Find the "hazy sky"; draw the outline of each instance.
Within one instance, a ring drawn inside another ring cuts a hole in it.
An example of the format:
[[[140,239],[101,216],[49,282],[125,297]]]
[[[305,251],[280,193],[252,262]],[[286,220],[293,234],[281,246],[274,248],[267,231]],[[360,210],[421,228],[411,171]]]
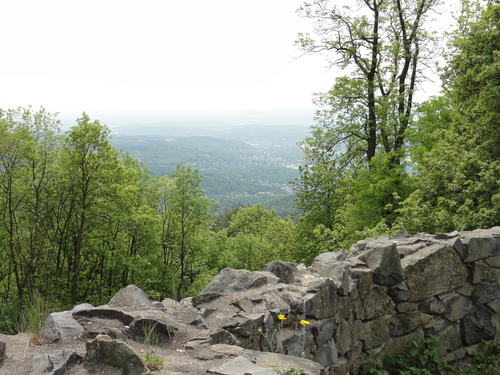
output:
[[[2,3],[2,20],[0,27],[2,54],[0,61],[0,109],[31,105],[37,108],[41,105],[52,112],[74,112],[131,109],[238,109],[305,108],[312,107],[311,92],[327,90],[331,85],[334,71],[326,71],[325,64],[319,56],[307,56],[294,60],[301,53],[292,45],[298,32],[305,30],[307,24],[296,15],[295,11],[303,1],[294,0],[85,0],[9,0]]]

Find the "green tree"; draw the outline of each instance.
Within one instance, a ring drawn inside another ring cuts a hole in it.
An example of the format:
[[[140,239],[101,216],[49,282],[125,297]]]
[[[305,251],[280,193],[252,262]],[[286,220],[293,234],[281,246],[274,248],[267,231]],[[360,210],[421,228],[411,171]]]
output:
[[[430,28],[429,16],[440,0],[417,0],[407,1],[393,0],[357,1],[352,5],[341,6],[326,0],[317,0],[303,4],[298,13],[314,23],[316,39],[306,34],[299,35],[298,45],[306,54],[321,53],[331,65],[339,68],[346,74],[336,78],[331,91],[316,96],[316,103],[321,107],[310,135],[300,145],[306,154],[300,177],[296,183],[297,205],[305,214],[302,220],[310,222],[300,227],[310,232],[300,237],[304,239],[316,237],[311,232],[319,225],[324,228],[339,249],[355,238],[355,234],[385,223],[390,227],[395,221],[395,210],[412,189],[405,162],[407,155],[407,135],[413,124],[415,97],[419,84],[425,80],[423,69],[431,60],[435,50],[436,41]]]
[[[160,187],[161,191],[158,203],[158,213],[161,218],[161,238],[160,242],[163,255],[163,266],[162,281],[164,294],[170,292],[175,299],[179,299],[185,296],[201,271],[203,262],[200,258],[203,251],[210,226],[210,212],[212,208],[212,202],[205,196],[203,191],[200,187],[202,177],[199,171],[189,166],[178,165],[170,178],[161,178]],[[172,285],[166,285],[170,281]]]
[[[418,157],[419,187],[404,203],[401,213],[400,224],[410,231],[426,230],[432,232],[471,229],[479,227],[489,227],[500,224],[500,189],[498,183],[500,172],[500,128],[498,95],[500,86],[500,61],[498,53],[500,49],[500,6],[489,3],[479,16],[471,11],[477,9],[478,2],[466,3],[465,12],[460,18],[459,27],[453,35],[451,50],[444,76],[446,91],[443,97],[450,103],[453,119],[443,121],[442,117],[427,116],[422,119],[435,126],[439,124],[443,128],[433,131],[433,138],[438,141],[426,152],[421,152]]]

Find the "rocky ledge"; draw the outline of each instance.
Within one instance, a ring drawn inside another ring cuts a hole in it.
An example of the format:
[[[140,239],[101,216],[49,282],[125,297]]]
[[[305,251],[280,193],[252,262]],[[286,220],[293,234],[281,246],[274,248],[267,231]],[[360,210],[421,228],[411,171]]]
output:
[[[146,374],[150,372],[143,357],[150,350],[144,333],[154,332],[154,354],[164,362],[154,373],[172,375],[209,373],[222,375],[275,374],[274,369],[297,368],[310,375],[343,374],[358,374],[360,365],[372,355],[399,354],[411,339],[433,335],[439,338],[441,354],[446,361],[460,360],[471,354],[482,340],[499,340],[500,314],[500,228],[434,235],[422,234],[410,236],[402,232],[393,238],[382,237],[360,241],[352,247],[350,252],[326,253],[319,255],[310,267],[298,264],[279,261],[271,262],[260,273],[226,268],[197,296],[177,302],[169,299],[153,303],[140,288],[131,285],[121,290],[104,306],[79,305],[70,311],[52,313],[43,326],[43,345],[34,347],[28,345],[28,337],[23,334],[12,336],[0,335],[0,374],[74,374]]]

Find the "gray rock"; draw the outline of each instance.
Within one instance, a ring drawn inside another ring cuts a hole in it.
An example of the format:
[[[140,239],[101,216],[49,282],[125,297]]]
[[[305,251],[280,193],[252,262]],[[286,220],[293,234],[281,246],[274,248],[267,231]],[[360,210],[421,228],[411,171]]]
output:
[[[485,264],[480,261],[474,263],[472,267],[471,274],[471,282],[474,284],[485,281],[496,281],[500,280],[500,269],[491,267]]]
[[[487,258],[484,259],[484,262],[488,265],[495,268],[500,268],[500,255],[496,255],[498,256],[495,256]]]
[[[264,266],[264,271],[269,272],[273,274],[279,278],[279,282],[287,284],[291,284],[295,283],[296,277],[300,275],[297,268],[297,264],[289,262],[281,261],[272,261]]]
[[[315,354],[314,361],[324,366],[330,366],[334,364],[338,361],[338,353],[336,345],[334,340],[330,340],[330,341],[319,346],[316,350]]]
[[[150,333],[155,335],[155,339],[160,343],[164,343],[172,340],[174,337],[177,330],[176,328],[166,322],[166,320],[159,318],[155,316],[146,316],[134,319],[130,326],[130,332],[131,332],[138,337],[143,338]]]
[[[30,375],[62,375],[65,373],[69,366],[76,364],[83,359],[74,350],[58,350],[53,352],[49,354],[40,354],[36,355],[33,359],[33,365],[31,370]]]
[[[476,236],[472,235],[467,237],[465,241],[466,245],[466,255],[464,259],[465,262],[471,262],[486,258],[495,256],[500,255],[500,239],[498,238],[482,236],[483,235]]]
[[[317,319],[329,318],[336,315],[337,299],[337,291],[334,282],[330,279],[324,279],[321,283],[316,292],[307,296],[304,303],[304,310],[307,317]]]
[[[485,309],[479,308],[466,317],[461,321],[462,326],[462,330],[463,341],[468,345],[473,345],[478,343],[484,340],[490,340],[494,338],[496,333],[496,329],[492,321],[492,316],[490,312]]]
[[[236,292],[258,287],[268,283],[268,279],[265,275],[245,270],[237,270],[230,268],[224,268],[218,275],[214,277],[208,285],[201,291],[200,295],[211,294],[227,295]]]
[[[150,373],[143,359],[127,344],[118,340],[113,340],[109,337],[104,335],[99,335],[92,341],[86,343],[86,348],[87,352],[85,358],[90,362],[98,364],[104,364],[118,369],[125,375],[145,375]]]
[[[495,300],[500,299],[500,282],[481,282],[475,287],[472,293],[471,299],[474,304],[479,305],[489,303]]]
[[[372,280],[377,284],[387,286],[395,285],[404,280],[404,273],[397,250],[395,243],[387,242],[378,245],[359,256],[359,259],[365,262],[372,271],[374,275]]]
[[[391,287],[389,291],[389,294],[393,299],[396,303],[407,302],[410,294],[409,287],[403,282],[398,284]]]
[[[457,325],[452,325],[435,334],[438,340],[440,351],[441,356],[443,357],[450,353],[455,351],[460,348],[461,344],[462,344],[461,339],[460,330]]]
[[[415,302],[424,300],[440,294],[449,292],[465,284],[467,277],[467,270],[460,257],[457,253],[451,246],[444,244],[434,244],[405,257],[401,261],[406,277],[406,282],[410,290],[409,302]]]
[[[393,337],[402,336],[410,333],[423,325],[422,319],[421,312],[417,311],[414,311],[406,313],[399,313],[388,319],[387,323],[389,327],[390,336]]]
[[[2,341],[0,341],[0,365],[6,357],[6,343]]]
[[[345,262],[336,262],[332,263],[330,262],[326,263],[322,262],[314,262],[312,267],[318,271],[318,275],[325,278],[329,278],[333,280],[338,290],[338,293],[342,295],[347,295],[349,292],[353,283],[350,274],[350,268],[349,263]]]
[[[315,257],[315,258],[312,263],[313,268],[316,262],[323,263],[333,263],[346,260],[348,256],[348,252],[342,250],[341,251],[335,252],[328,252],[322,253]]]
[[[83,334],[84,330],[83,328],[76,319],[74,319],[71,311],[65,311],[63,312],[55,312],[50,314],[45,321],[43,325],[41,334],[43,342],[47,344],[57,343],[62,344],[70,343]]]
[[[421,311],[427,314],[436,315],[442,314],[444,313],[446,309],[445,304],[441,299],[434,297],[436,298],[432,298],[429,300],[425,301],[418,304],[420,311]]]
[[[78,310],[72,313],[72,316],[76,319],[84,318],[89,319],[95,318],[116,320],[126,325],[130,325],[134,319],[133,316],[122,311],[108,308],[98,307],[100,308],[94,308],[82,310]]]
[[[259,373],[263,372],[263,368],[254,364],[247,359],[243,357],[239,356],[225,363],[218,367],[207,371],[209,373],[221,375],[242,375],[250,373],[251,374]]]
[[[377,347],[390,340],[390,334],[389,325],[387,324],[388,316],[385,316],[378,319],[366,321],[363,325],[364,331],[363,349],[366,351]]]
[[[221,328],[219,328],[210,334],[210,343],[213,345],[220,344],[233,345],[237,345],[237,341],[233,334],[226,330]]]
[[[445,311],[443,317],[451,321],[458,321],[462,319],[470,313],[471,309],[471,301],[467,298],[461,295],[457,294],[453,294],[443,299],[445,306]]]
[[[388,294],[388,287],[374,285],[370,290],[362,299],[363,308],[364,320],[369,320],[377,318],[384,315],[392,313],[394,310],[395,305],[394,303]]]
[[[143,290],[134,285],[129,285],[116,293],[114,297],[112,297],[108,303],[108,306],[112,308],[122,308],[127,307],[131,308],[146,307],[154,307],[153,303],[149,299],[146,294]]]

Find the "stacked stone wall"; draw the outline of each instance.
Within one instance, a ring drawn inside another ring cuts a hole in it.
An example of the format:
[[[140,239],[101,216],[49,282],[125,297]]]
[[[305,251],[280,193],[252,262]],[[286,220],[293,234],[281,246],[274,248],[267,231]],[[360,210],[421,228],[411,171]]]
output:
[[[271,351],[307,358],[323,365],[326,373],[343,374],[357,374],[362,363],[369,357],[399,354],[413,338],[438,337],[441,355],[447,362],[465,358],[484,340],[499,340],[500,314],[500,226],[491,229],[433,235],[423,234],[412,236],[402,233],[393,238],[382,237],[360,241],[351,248],[350,252],[326,253],[319,255],[310,267],[282,262],[272,262],[266,266],[265,272],[250,272],[242,279],[241,270],[224,269],[193,302],[195,307],[214,310],[206,318],[208,326],[217,323],[225,334],[221,342],[234,344],[254,350]],[[231,295],[230,311],[220,306]],[[227,321],[215,323],[222,312]],[[214,335],[213,344],[220,342]],[[243,284],[234,280],[247,280]]]

